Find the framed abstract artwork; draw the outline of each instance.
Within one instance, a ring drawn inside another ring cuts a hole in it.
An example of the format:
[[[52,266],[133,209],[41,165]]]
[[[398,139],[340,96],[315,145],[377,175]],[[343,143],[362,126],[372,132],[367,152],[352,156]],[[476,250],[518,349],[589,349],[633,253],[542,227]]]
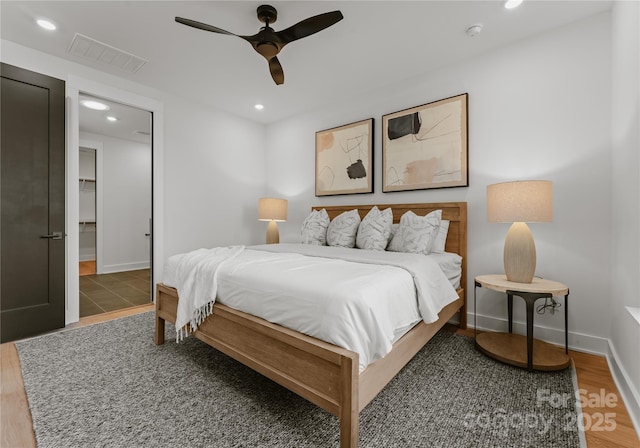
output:
[[[361,121],[321,131],[316,132],[316,162],[315,195],[320,196],[363,193],[373,193],[373,117]]]
[[[383,192],[387,192],[468,186],[468,93],[459,95],[386,115],[382,117]]]

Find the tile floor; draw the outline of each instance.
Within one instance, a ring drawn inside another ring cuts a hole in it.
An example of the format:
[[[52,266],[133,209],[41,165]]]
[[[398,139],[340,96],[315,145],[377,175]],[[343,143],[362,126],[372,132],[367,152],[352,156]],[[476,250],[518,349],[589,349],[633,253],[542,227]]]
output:
[[[150,286],[150,269],[139,270],[108,274],[100,274],[85,275],[80,277],[80,317],[84,317],[139,305],[151,303]]]

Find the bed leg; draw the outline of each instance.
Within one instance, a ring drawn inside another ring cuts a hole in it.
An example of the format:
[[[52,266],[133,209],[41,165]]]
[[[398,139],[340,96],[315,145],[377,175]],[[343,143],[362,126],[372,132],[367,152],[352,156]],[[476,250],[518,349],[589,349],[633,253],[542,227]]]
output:
[[[355,358],[344,358],[342,363],[343,379],[342,399],[340,415],[340,448],[357,448],[359,439],[359,415],[358,408],[359,404],[358,387],[359,370],[358,372],[359,361],[357,355]]]
[[[358,448],[359,430],[359,424],[358,417],[356,414],[354,417],[348,418],[342,417],[340,421],[340,448]]]
[[[462,330],[467,328],[467,310],[466,299],[460,309],[459,326]]]
[[[164,344],[165,340],[164,336],[165,332],[165,320],[161,318],[156,314],[155,321],[155,334],[154,341],[156,345],[160,345]]]
[[[460,308],[460,329],[465,330],[467,329],[467,301],[466,297],[467,291],[463,291],[461,299],[462,299],[462,305]]]

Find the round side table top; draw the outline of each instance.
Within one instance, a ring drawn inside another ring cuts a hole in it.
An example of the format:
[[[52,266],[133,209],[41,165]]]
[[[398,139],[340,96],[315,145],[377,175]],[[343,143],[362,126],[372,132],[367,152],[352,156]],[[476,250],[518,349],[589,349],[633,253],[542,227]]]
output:
[[[475,281],[482,287],[501,292],[505,292],[509,290],[514,291],[536,293],[549,293],[558,296],[565,296],[569,294],[569,288],[564,284],[554,281],[537,277],[533,278],[532,283],[520,283],[508,281],[504,274],[491,274],[489,275],[480,275],[475,277]]]

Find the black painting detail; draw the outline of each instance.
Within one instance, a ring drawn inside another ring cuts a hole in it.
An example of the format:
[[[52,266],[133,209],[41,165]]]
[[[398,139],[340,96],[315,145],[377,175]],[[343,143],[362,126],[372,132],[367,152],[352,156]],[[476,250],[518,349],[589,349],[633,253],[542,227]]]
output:
[[[406,115],[388,120],[388,129],[387,131],[389,140],[397,139],[410,134],[414,135],[418,133],[421,127],[421,120],[418,112]]]
[[[350,179],[357,179],[366,177],[367,173],[364,165],[361,159],[358,159],[356,162],[347,167],[347,174]]]

